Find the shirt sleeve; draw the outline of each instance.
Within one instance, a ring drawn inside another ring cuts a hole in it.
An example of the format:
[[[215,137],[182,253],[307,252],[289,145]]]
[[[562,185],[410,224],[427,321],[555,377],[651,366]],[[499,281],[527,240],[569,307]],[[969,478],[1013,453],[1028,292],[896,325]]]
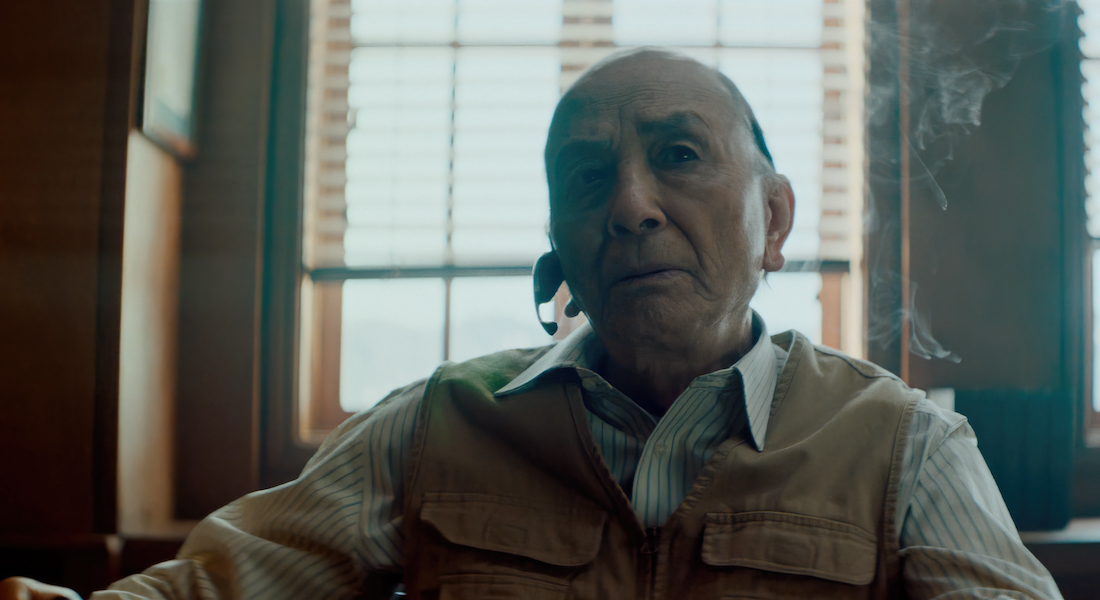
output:
[[[1040,599],[1062,599],[1049,572],[1024,546],[985,461],[978,449],[974,433],[962,415],[941,409],[925,399],[918,407],[911,427],[910,440],[905,453],[899,489],[899,506],[908,508],[899,515],[900,547],[904,582],[909,596],[914,599],[936,599],[975,598],[995,600]]]
[[[375,407],[350,418],[331,433],[297,479],[277,487],[252,493],[222,508],[201,521],[190,534],[176,560],[159,564],[142,573],[116,582],[106,591],[93,594],[91,600],[154,599],[242,599],[354,598],[378,579],[395,581],[403,562],[403,480],[425,382],[420,381],[390,395]]]

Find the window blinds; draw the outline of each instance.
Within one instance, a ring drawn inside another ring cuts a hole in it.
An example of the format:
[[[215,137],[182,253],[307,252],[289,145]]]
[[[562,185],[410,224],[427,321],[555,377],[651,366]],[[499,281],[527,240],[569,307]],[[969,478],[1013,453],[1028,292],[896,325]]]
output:
[[[352,5],[350,0],[310,0],[309,52],[305,126],[303,180],[303,259],[307,266],[344,264],[344,233],[347,227],[346,214],[346,187],[347,139],[350,131],[348,98],[349,82],[348,76],[353,44],[350,29]]]
[[[664,45],[722,70],[738,84],[759,118],[779,170],[790,177],[796,193],[796,224],[786,252],[789,259],[848,259],[852,208],[863,189],[850,189],[852,163],[848,144],[850,103],[863,101],[847,93],[845,5],[839,0],[688,0],[672,3],[649,0],[407,0],[314,0],[306,141],[304,259],[307,267],[371,267],[529,265],[546,248],[547,196],[541,154],[550,117],[559,95],[591,64],[622,47]]]
[[[1078,0],[1083,12],[1077,20],[1082,32],[1080,47],[1083,57],[1081,64],[1083,79],[1082,91],[1085,103],[1084,117],[1085,125],[1085,141],[1086,153],[1085,160],[1087,172],[1086,181],[1087,198],[1086,202],[1087,228],[1089,235],[1093,238],[1100,238],[1100,151],[1100,134],[1100,54],[1100,0]],[[1096,404],[1100,409],[1100,399]]]
[[[1100,322],[1100,0],[1078,0],[1082,13],[1077,20],[1083,34],[1079,44],[1082,54],[1081,69],[1083,78],[1082,91],[1085,104],[1083,118],[1085,124],[1086,210],[1086,221],[1087,233],[1092,239],[1091,265],[1090,272],[1091,278],[1092,326],[1091,405],[1094,421],[1100,410]]]

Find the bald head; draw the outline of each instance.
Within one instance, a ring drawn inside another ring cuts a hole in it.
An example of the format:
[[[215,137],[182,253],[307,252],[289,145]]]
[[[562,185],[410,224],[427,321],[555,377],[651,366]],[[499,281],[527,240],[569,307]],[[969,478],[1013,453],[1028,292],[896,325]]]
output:
[[[585,109],[590,100],[589,91],[609,83],[615,85],[639,75],[655,75],[654,83],[659,83],[660,71],[655,72],[652,68],[655,64],[671,65],[675,69],[671,72],[687,70],[695,71],[713,83],[715,88],[724,92],[721,97],[731,116],[738,122],[744,125],[744,132],[750,135],[761,160],[761,167],[774,174],[774,162],[766,144],[762,130],[750,106],[732,80],[715,68],[709,67],[687,56],[658,48],[642,48],[617,53],[593,65],[572,85],[559,102],[554,113],[548,136],[545,158],[549,177],[551,161],[550,151],[554,140],[564,134],[569,127],[572,118]]]

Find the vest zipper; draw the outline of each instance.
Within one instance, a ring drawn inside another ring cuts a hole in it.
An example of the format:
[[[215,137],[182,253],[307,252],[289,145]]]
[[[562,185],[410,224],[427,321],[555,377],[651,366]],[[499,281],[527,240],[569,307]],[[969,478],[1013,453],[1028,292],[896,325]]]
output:
[[[655,598],[656,576],[661,527],[649,527],[645,529],[645,538],[644,543],[641,549],[641,554],[645,556],[647,575],[647,589],[645,595],[646,598]]]

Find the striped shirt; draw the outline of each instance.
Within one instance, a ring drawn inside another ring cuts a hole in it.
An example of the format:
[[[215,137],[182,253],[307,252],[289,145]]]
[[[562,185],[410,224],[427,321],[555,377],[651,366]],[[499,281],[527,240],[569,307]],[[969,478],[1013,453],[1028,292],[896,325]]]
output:
[[[367,572],[400,572],[403,561],[403,480],[425,381],[394,392],[376,407],[350,418],[330,435],[296,481],[242,497],[198,523],[175,561],[160,564],[92,596],[94,600],[145,598],[355,598]],[[741,433],[763,451],[774,390],[787,352],[771,342],[758,316],[759,336],[751,350],[732,366],[697,378],[658,420],[591,370],[605,351],[589,327],[581,327],[498,392],[498,397],[523,391],[541,376],[559,369],[575,369],[583,386],[587,418],[595,442],[614,477],[628,494],[639,520],[648,527],[662,525],[689,491],[698,472],[723,440]],[[1048,572],[1024,547],[964,417],[923,400],[916,409],[899,481],[897,525],[905,584],[910,598],[930,598],[966,589],[968,598],[1061,598]]]

